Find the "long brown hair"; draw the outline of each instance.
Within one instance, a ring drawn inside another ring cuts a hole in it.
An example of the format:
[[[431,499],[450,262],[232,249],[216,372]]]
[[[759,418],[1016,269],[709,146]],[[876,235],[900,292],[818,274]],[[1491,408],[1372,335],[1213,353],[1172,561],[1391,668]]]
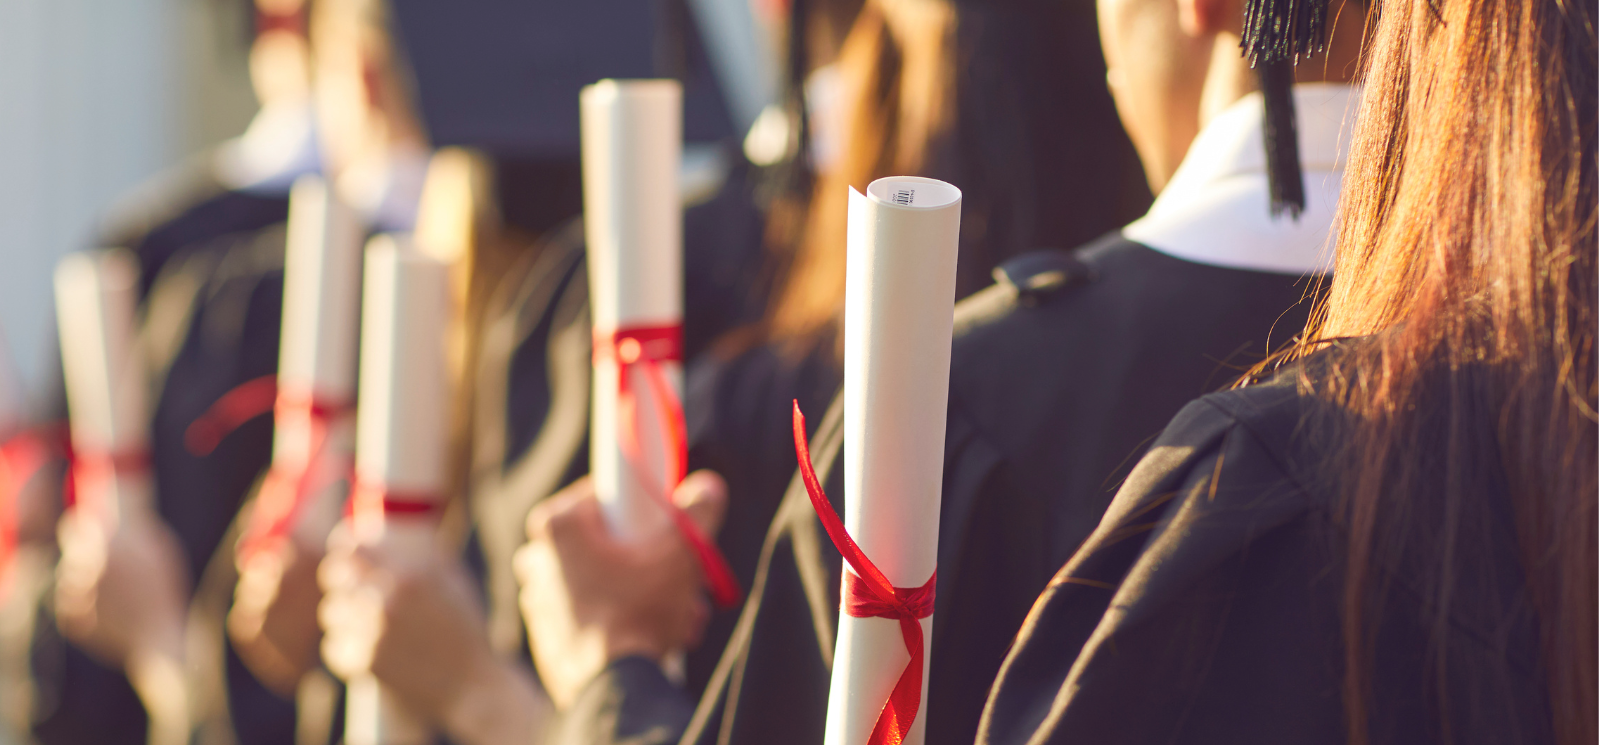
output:
[[[1372,663],[1389,567],[1415,568],[1430,640],[1429,673],[1443,739],[1452,736],[1450,710],[1486,706],[1484,701],[1447,701],[1449,681],[1506,679],[1507,669],[1450,657],[1450,621],[1493,576],[1481,554],[1507,522],[1514,525],[1524,593],[1534,612],[1548,697],[1549,727],[1558,743],[1596,742],[1597,575],[1596,276],[1596,48],[1594,0],[1382,0],[1368,50],[1367,88],[1346,174],[1334,278],[1300,351],[1308,353],[1322,340],[1363,336],[1303,383],[1332,401],[1346,427],[1332,459],[1348,535],[1344,616],[1347,716],[1351,742],[1366,743],[1373,726]]]
[[[806,344],[837,321],[844,294],[846,187],[862,190],[874,179],[894,175],[921,175],[949,180],[964,190],[963,231],[958,270],[957,297],[987,286],[992,266],[1015,254],[1039,247],[1072,248],[1141,215],[1151,199],[1137,157],[1120,124],[1106,87],[1092,0],[867,0],[840,49],[841,108],[846,116],[840,161],[809,183],[804,216],[775,214],[769,225],[769,242],[780,265],[777,291],[765,324],[768,339]]]
[[[775,337],[804,339],[833,321],[843,294],[845,255],[841,245],[845,231],[846,203],[842,196],[849,185],[861,190],[873,179],[897,173],[924,174],[928,154],[947,136],[953,111],[947,86],[954,57],[948,51],[954,28],[954,7],[944,2],[897,2],[893,0],[868,0],[844,41],[838,58],[845,134],[839,163],[817,175],[804,224],[799,226],[792,257],[768,317]]]

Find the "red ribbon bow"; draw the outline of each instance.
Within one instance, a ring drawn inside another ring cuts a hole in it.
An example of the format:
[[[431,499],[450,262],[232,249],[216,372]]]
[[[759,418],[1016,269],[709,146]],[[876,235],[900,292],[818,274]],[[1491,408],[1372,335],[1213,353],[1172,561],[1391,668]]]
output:
[[[901,745],[920,710],[924,656],[924,636],[920,621],[933,613],[937,571],[919,588],[896,588],[866,555],[848,533],[827,497],[814,471],[806,437],[805,420],[796,400],[793,410],[793,436],[801,475],[814,509],[833,543],[855,572],[845,571],[843,578],[843,612],[854,618],[888,618],[898,620],[910,659],[876,720],[868,745]]]
[[[593,360],[596,365],[609,363],[618,365],[619,395],[619,448],[646,493],[665,509],[677,530],[696,555],[713,601],[718,607],[729,608],[738,604],[742,594],[737,581],[722,554],[686,513],[672,501],[671,494],[687,474],[687,435],[681,402],[659,366],[663,362],[681,362],[681,325],[625,327],[612,333],[595,332]],[[659,483],[650,479],[643,465],[639,431],[640,406],[629,371],[636,365],[641,368],[657,403],[660,419],[665,425],[667,471]]]
[[[288,536],[310,498],[330,482],[339,471],[326,464],[330,431],[335,421],[349,414],[349,406],[317,398],[309,390],[278,389],[275,376],[268,375],[241,384],[222,397],[188,428],[185,437],[186,447],[194,454],[204,456],[213,451],[224,437],[246,422],[269,411],[273,412],[277,428],[303,428],[311,446],[302,453],[291,453],[289,459],[275,459],[258,492],[255,506],[240,545],[240,557],[247,561],[250,555],[278,544]]]

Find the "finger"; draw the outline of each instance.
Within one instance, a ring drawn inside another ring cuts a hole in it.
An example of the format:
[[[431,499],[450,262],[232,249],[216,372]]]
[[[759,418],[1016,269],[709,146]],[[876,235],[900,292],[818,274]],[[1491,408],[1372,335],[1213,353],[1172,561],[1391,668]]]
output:
[[[350,635],[334,634],[325,634],[320,645],[323,661],[336,676],[346,680],[366,673],[370,669],[371,657],[371,644],[364,640]]]
[[[512,563],[513,573],[519,585],[524,586],[530,583],[534,575],[537,548],[531,543],[527,543],[518,548],[513,554]]]
[[[586,476],[537,504],[529,513],[525,525],[526,533],[530,540],[547,536],[550,521],[557,515],[569,509],[576,503],[594,496],[593,480]]]
[[[326,544],[328,554],[332,554],[352,548],[356,543],[348,519],[340,519],[329,533]]]
[[[727,485],[720,475],[711,470],[700,470],[691,474],[680,483],[673,495],[674,502],[685,511],[702,531],[709,536],[715,535],[721,527],[727,504]]]
[[[318,585],[324,592],[335,593],[353,586],[359,581],[359,575],[349,551],[332,552],[318,565],[317,574]]]

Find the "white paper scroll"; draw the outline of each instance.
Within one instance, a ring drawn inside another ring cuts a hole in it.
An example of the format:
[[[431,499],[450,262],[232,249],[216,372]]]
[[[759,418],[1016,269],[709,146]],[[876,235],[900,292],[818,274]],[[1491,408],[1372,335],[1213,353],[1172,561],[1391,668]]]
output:
[[[682,213],[678,190],[682,119],[681,86],[673,80],[604,80],[585,88],[580,95],[585,221],[592,318],[597,340],[607,338],[619,328],[680,325],[682,317]],[[638,473],[661,474],[665,463],[665,431],[646,374],[635,365],[630,370],[630,385],[640,398],[640,462],[637,469],[626,461],[618,443],[619,366],[612,361],[595,364],[592,418],[591,465],[595,488],[611,527],[621,536],[635,535],[667,519],[665,514],[645,490]],[[682,389],[681,364],[664,362],[660,367],[680,398]]]
[[[953,186],[930,178],[892,177],[871,182],[865,196],[851,189],[848,216],[847,279],[844,330],[844,413],[845,525],[862,549],[896,587],[920,587],[935,571],[941,494],[961,192]],[[825,731],[827,745],[861,745],[866,742],[883,706],[909,659],[897,620],[882,618],[853,618],[841,613]],[[911,745],[923,743],[926,715],[923,706],[906,741]],[[926,654],[933,618],[922,619]],[[926,663],[923,690],[926,704]]]
[[[405,238],[379,235],[367,248],[362,309],[359,400],[357,414],[356,470],[358,480],[379,485],[406,498],[444,499],[447,483],[447,418],[449,402],[444,336],[448,318],[448,268],[411,248]],[[431,742],[431,735],[370,677],[348,681],[346,745],[411,745]],[[436,523],[427,519],[386,519],[356,511],[351,527],[358,540],[374,541],[381,537],[401,550],[430,551]]]
[[[364,227],[358,217],[319,176],[306,176],[297,180],[291,192],[286,244],[283,315],[278,376],[279,390],[290,396],[310,396],[322,405],[354,406],[359,304]],[[310,428],[281,421],[275,429],[274,460],[280,463],[306,463],[312,456],[313,440]],[[331,427],[326,452],[332,455],[348,455],[354,432],[342,418]],[[325,536],[339,512],[331,500],[304,516],[314,534]]]
[[[55,273],[58,326],[73,448],[83,457],[143,457],[148,447],[147,375],[136,342],[134,314],[139,272],[133,256],[122,249],[71,254],[60,261]],[[143,468],[118,468],[105,499],[85,502],[104,505],[107,524],[115,525],[126,511],[151,508],[152,493],[147,473]],[[81,498],[88,489],[106,488],[97,484],[78,484]]]

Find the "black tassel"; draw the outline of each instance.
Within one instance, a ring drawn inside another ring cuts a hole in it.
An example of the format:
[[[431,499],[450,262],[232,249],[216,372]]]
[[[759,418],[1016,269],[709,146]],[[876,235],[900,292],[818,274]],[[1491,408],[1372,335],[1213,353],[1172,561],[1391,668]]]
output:
[[[1304,185],[1299,153],[1296,119],[1292,90],[1294,76],[1293,63],[1287,60],[1258,63],[1255,68],[1259,79],[1265,110],[1263,129],[1271,213],[1275,218],[1287,211],[1291,218],[1297,220],[1305,207]]]
[[[1325,49],[1326,24],[1329,6],[1329,0],[1245,0],[1243,33],[1240,44],[1244,56],[1255,67],[1264,62],[1297,62]]]
[[[1264,132],[1271,212],[1274,218],[1286,212],[1296,220],[1305,208],[1304,184],[1300,162],[1293,96],[1294,64],[1325,49],[1328,0],[1246,0],[1241,50],[1257,73],[1264,102]]]

